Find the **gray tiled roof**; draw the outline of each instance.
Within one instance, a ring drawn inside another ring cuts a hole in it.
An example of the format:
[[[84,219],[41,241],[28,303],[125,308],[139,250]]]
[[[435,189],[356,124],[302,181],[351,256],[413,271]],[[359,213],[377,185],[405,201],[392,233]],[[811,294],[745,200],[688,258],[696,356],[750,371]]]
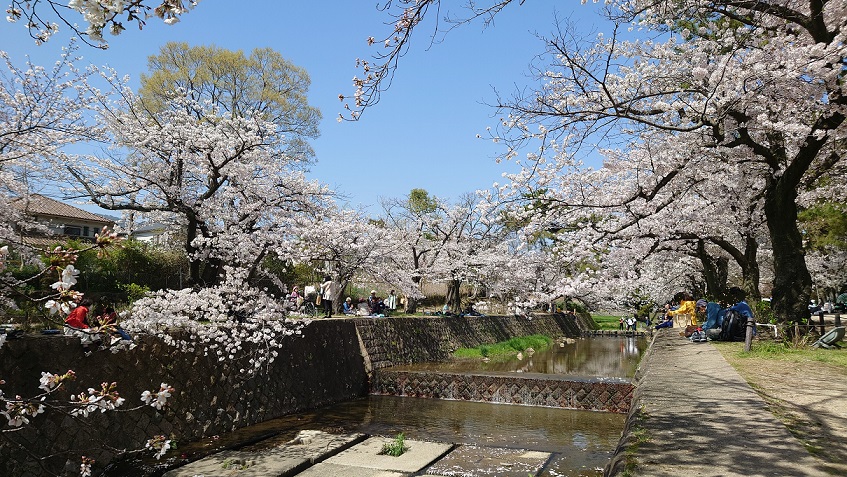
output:
[[[25,198],[18,199],[13,202],[15,207],[31,215],[42,216],[48,216],[60,218],[68,218],[87,221],[107,225],[114,222],[99,215],[78,208],[39,194],[33,194]]]

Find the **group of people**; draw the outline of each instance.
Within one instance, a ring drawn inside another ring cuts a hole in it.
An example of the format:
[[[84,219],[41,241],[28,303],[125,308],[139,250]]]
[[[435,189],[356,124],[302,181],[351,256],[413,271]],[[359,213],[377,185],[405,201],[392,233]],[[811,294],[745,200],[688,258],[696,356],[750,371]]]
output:
[[[626,318],[622,317],[621,316],[619,324],[619,330],[636,331],[636,326],[638,321],[637,318],[637,314]]]
[[[359,304],[366,304],[368,315],[373,316],[383,316],[396,311],[399,303],[398,297],[393,289],[384,299],[377,296],[377,291],[372,289],[367,299],[355,302],[348,295],[341,306],[343,314],[349,316],[361,314]],[[333,301],[338,292],[338,283],[327,274],[316,292],[316,305],[321,305],[323,309],[323,318],[331,318],[335,310]],[[306,298],[300,294],[299,286],[294,285],[291,292],[288,296],[288,307],[292,310],[299,310]]]
[[[367,299],[360,302],[366,304],[368,316],[382,317],[394,312],[397,310],[398,302],[398,298],[393,288],[384,299],[377,296],[377,290],[371,290]],[[354,303],[351,297],[346,297],[345,301],[342,306],[343,313],[346,315],[357,315],[360,308],[358,304]]]
[[[100,346],[105,336],[110,337],[109,346],[122,342],[130,343],[132,339],[130,335],[119,326],[117,314],[113,306],[105,306],[98,312],[90,315],[93,302],[90,298],[83,298],[73,309],[64,321],[64,335],[79,337],[86,355],[90,354],[92,347]]]
[[[665,312],[663,318],[654,328],[657,329],[673,327],[675,319],[677,319],[677,326],[686,327],[695,327],[699,330],[704,332],[710,337],[715,337],[720,333],[724,317],[728,311],[732,310],[738,313],[745,319],[753,318],[752,310],[746,301],[746,292],[738,287],[731,287],[728,292],[729,299],[733,304],[727,308],[718,303],[702,298],[694,301],[690,294],[684,292],[677,295],[679,303],[675,308],[668,303],[665,307]],[[687,317],[680,321],[681,316]]]

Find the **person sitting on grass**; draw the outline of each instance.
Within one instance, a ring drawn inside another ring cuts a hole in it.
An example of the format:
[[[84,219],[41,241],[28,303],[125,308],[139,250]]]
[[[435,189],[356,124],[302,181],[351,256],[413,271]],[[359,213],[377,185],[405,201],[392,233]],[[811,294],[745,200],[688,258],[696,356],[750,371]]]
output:
[[[688,325],[697,325],[695,301],[693,299],[687,292],[680,292],[675,298],[679,300],[679,307],[674,310],[668,310],[666,314],[677,318],[678,323],[684,327]]]
[[[385,305],[383,300],[379,299],[376,294],[376,290],[371,290],[370,295],[367,300],[367,304],[369,309],[370,316],[384,316],[385,309]]]
[[[110,331],[115,337],[123,340],[132,341],[131,336],[124,330],[120,327],[117,321],[118,315],[113,307],[106,307],[99,319],[101,327]]]
[[[355,308],[352,302],[352,301],[351,297],[346,297],[346,298],[342,306],[343,310],[343,314],[348,315],[355,315]]]
[[[91,330],[87,316],[92,305],[92,301],[88,298],[83,298],[80,302],[71,312],[65,320],[64,325],[64,334],[68,336],[78,336],[86,356],[90,355],[91,351],[88,346],[99,344],[101,340],[99,334]]]

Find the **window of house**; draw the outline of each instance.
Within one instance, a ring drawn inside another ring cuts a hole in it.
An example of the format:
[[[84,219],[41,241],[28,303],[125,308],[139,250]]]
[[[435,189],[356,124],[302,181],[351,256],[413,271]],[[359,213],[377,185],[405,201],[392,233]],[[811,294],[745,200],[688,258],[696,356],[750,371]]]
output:
[[[89,235],[89,227],[84,225],[82,235],[86,237],[90,236]]]
[[[82,234],[82,228],[77,226],[65,226],[63,232],[64,235],[73,236],[81,236]]]

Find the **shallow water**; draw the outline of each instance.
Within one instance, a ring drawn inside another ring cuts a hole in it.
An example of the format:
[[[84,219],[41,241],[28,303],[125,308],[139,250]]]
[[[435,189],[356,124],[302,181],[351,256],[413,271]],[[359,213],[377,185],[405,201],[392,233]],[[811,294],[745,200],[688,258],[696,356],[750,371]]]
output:
[[[262,425],[267,428],[273,428],[274,424],[286,430],[275,437],[242,449],[259,451],[291,440],[299,429],[315,429],[330,432],[359,432],[374,435],[394,436],[402,431],[408,439],[486,446],[527,449],[555,453],[543,476],[588,476],[603,475],[601,470],[610,459],[624,426],[625,416],[611,413],[567,410],[552,408],[385,396],[371,396],[365,399],[339,404],[294,417],[277,419]]]
[[[613,413],[569,410],[554,408],[389,396],[370,396],[365,398],[272,420],[228,434],[181,446],[178,452],[187,457],[197,457],[227,448],[261,452],[265,449],[289,441],[301,430],[312,429],[335,433],[361,433],[393,437],[402,431],[408,439],[496,447],[516,448],[554,453],[541,476],[599,476],[616,448],[627,416]],[[402,368],[454,372],[506,372],[555,374],[584,377],[632,377],[640,359],[649,344],[645,338],[620,336],[577,339],[574,343],[554,347],[522,359],[485,363],[478,360],[461,360],[448,363],[426,363]],[[158,472],[148,473],[154,463],[126,462],[107,476],[162,475]]]
[[[562,375],[586,377],[614,377],[629,378],[633,376],[643,353],[649,344],[645,336],[619,336],[617,337],[593,337],[576,339],[574,343],[566,343],[562,347],[555,343],[549,348],[531,354],[523,353],[522,359],[492,360],[487,362],[477,359],[459,359],[444,363],[424,363],[405,365],[387,368],[391,370],[428,371],[439,371],[453,373],[490,372],[557,374]]]

